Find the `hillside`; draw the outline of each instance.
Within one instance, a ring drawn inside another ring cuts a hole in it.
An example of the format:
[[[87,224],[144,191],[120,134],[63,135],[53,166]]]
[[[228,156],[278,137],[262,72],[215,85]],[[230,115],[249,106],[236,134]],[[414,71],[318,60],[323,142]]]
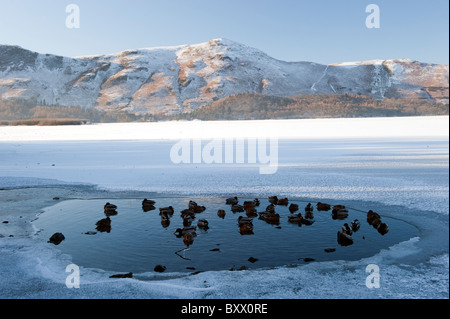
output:
[[[188,114],[183,114],[175,117],[179,119],[222,120],[280,119],[321,118],[334,118],[357,117],[404,116],[449,115],[449,105],[425,100],[387,98],[380,100],[365,96],[348,94],[338,95],[299,95],[288,98],[269,96],[258,94],[241,94],[231,96],[212,103]]]
[[[90,56],[71,58],[33,52],[17,46],[0,45],[0,101],[69,107],[75,106],[84,109],[94,109],[103,114],[117,114],[126,113],[139,117],[161,115],[168,116],[193,112],[229,96],[249,93],[274,97],[289,98],[300,95],[336,95],[349,94],[366,96],[377,100],[396,99],[420,100],[448,104],[449,97],[449,65],[439,65],[414,61],[406,59],[340,63],[332,65],[324,65],[311,62],[287,62],[274,59],[261,51],[227,39],[215,39],[201,44],[130,50],[108,55]]]

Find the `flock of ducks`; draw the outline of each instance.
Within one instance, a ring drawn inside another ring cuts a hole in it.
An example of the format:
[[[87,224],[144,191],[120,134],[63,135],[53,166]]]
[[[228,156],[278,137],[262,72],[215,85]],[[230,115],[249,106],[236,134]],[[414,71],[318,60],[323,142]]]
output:
[[[286,206],[291,214],[288,217],[288,223],[309,226],[314,223],[314,207],[310,202],[305,206],[303,214],[299,212],[300,208],[298,204],[292,203],[286,198],[279,198],[276,196],[269,196],[268,200],[270,204],[262,211],[258,212],[257,209],[260,205],[260,201],[256,198],[251,201],[244,201],[241,205],[237,196],[226,199],[225,204],[230,206],[231,213],[241,213],[245,212],[246,216],[239,216],[237,220],[237,225],[241,235],[252,235],[254,229],[253,220],[257,217],[269,224],[275,225],[279,225],[280,221],[280,216],[276,211],[276,206]],[[208,222],[205,218],[198,219],[196,225],[192,225],[197,215],[205,211],[206,207],[198,204],[194,201],[190,200],[187,208],[181,211],[180,216],[182,219],[183,228],[177,228],[174,233],[178,238],[182,238],[183,243],[188,247],[193,244],[197,229],[207,230],[210,227]],[[342,246],[348,246],[353,244],[352,234],[356,232],[360,229],[360,221],[356,219],[349,224],[346,222],[337,234],[337,241]],[[104,206],[104,211],[106,218],[99,220],[96,224],[96,230],[102,232],[111,232],[111,216],[117,215],[117,206],[108,202]],[[332,207],[328,204],[319,202],[315,205],[318,211],[331,211],[331,215],[333,219],[343,220],[347,218],[349,213],[347,208],[343,205],[335,205]],[[381,221],[380,215],[370,210],[367,214],[367,222],[375,228],[380,234],[385,235],[388,231],[388,226]],[[176,210],[171,206],[159,208],[159,213],[161,220],[161,225],[166,228],[170,225],[170,221]],[[142,202],[142,208],[144,212],[155,210],[155,206],[156,202],[145,198]],[[226,211],[220,208],[217,212],[218,217],[224,219],[226,215]]]

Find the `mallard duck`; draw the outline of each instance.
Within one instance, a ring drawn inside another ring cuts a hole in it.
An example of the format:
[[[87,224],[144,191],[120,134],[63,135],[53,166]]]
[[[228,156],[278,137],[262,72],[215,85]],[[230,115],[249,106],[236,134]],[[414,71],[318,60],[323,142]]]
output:
[[[207,220],[205,219],[200,219],[199,221],[198,219],[197,226],[200,228],[205,230],[209,228],[209,224]]]
[[[181,211],[181,217],[184,218],[185,216],[189,216],[193,219],[195,219],[195,214],[192,210],[188,209],[184,209],[186,210]]]
[[[299,205],[297,204],[291,203],[289,207],[289,211],[292,213],[293,213],[299,210]]]
[[[188,227],[184,227],[183,229],[177,228],[174,234],[178,237],[184,236],[186,234],[191,233],[194,237],[196,234],[196,227],[194,226],[190,226]]]
[[[260,203],[259,199],[257,198],[256,198],[253,200],[255,207],[259,207]]]
[[[225,210],[220,209],[217,213],[218,217],[224,219],[226,214]]]
[[[281,198],[283,199],[278,199],[276,203],[276,205],[282,206],[286,206],[290,203],[289,202],[288,198]]]
[[[183,235],[183,243],[187,246],[189,246],[193,244],[194,240],[194,235],[191,233],[187,233]]]
[[[376,228],[378,227],[381,222],[381,217],[378,213],[371,211],[373,210],[368,210],[370,211],[367,214],[367,221],[368,223]]]
[[[243,204],[243,206],[245,210],[253,208],[255,208],[255,206],[256,206],[254,201],[245,201]]]
[[[348,217],[348,211],[344,205],[336,205],[333,207],[332,214],[333,219],[344,219]]]
[[[276,205],[278,201],[278,197],[276,196],[269,196],[268,199],[270,203]]]
[[[169,226],[170,224],[170,219],[168,215],[166,214],[168,213],[165,213],[161,214],[161,225],[165,228]]]
[[[163,213],[167,213],[169,215],[173,215],[174,213],[174,208],[172,206],[168,206],[170,207],[159,208],[160,212],[160,214]]]
[[[360,222],[356,219],[352,222],[351,222],[350,226],[353,232],[355,232],[359,230],[360,228]]]
[[[266,212],[275,213],[275,205],[273,204],[271,204],[266,207]]]
[[[59,245],[65,238],[65,236],[61,233],[55,233],[50,237],[48,242],[53,244],[55,245]]]
[[[255,208],[248,208],[250,209],[246,209],[246,212],[245,210],[247,217],[254,217],[258,216],[258,214]]]
[[[239,216],[238,221],[238,225],[247,224],[252,224],[253,220],[251,218],[247,218],[242,216]]]
[[[277,225],[279,224],[280,216],[279,214],[268,212],[261,212],[263,213],[259,213],[259,218],[265,221],[270,224],[274,224]]]
[[[349,246],[353,244],[354,242],[351,236],[341,231],[338,231],[337,236],[337,240],[339,244],[339,245],[344,246]]]
[[[316,206],[319,211],[328,211],[332,208],[331,207],[329,204],[318,202]]]
[[[193,219],[191,216],[187,215],[186,215],[184,216],[183,217],[183,226],[187,227],[190,226],[191,226]]]
[[[305,208],[305,212],[309,212],[312,213],[314,209],[312,205],[310,204],[312,203],[308,203],[306,207]]]
[[[288,222],[291,223],[297,224],[301,225],[303,218],[300,212],[299,214],[293,215],[288,216]]]
[[[377,229],[380,234],[384,236],[387,232],[388,234],[389,229],[388,225],[384,223],[381,223],[378,227]]]
[[[233,206],[232,204],[231,210],[233,213],[240,212],[244,212],[244,208],[243,206],[238,204],[234,204]]]
[[[149,200],[146,198],[142,201],[142,205],[145,206],[153,206],[155,205],[155,201],[151,200]]]
[[[239,225],[240,234],[243,235],[250,235],[254,234],[253,231],[253,224],[251,223],[244,223]]]
[[[113,209],[113,210],[117,209],[117,206],[108,202],[104,205],[104,209],[106,210],[109,209]]]
[[[310,211],[306,212],[305,213],[305,218],[308,219],[314,219],[314,214]]]
[[[226,199],[226,204],[229,205],[233,205],[238,204],[239,200],[238,201],[238,197],[234,196],[236,197]]]
[[[342,228],[341,231],[346,234],[350,236],[351,236],[353,232],[350,227],[347,223],[345,223]]]
[[[108,216],[107,218],[100,220],[96,223],[96,230],[100,231],[101,232],[105,232],[109,233],[111,230],[111,220]]]
[[[117,206],[112,204],[108,202],[104,205],[104,213],[108,216],[118,215],[117,214],[117,210],[116,212]]]
[[[168,213],[165,211],[161,212],[160,211],[161,220],[168,220],[170,219]]]
[[[142,208],[144,212],[148,212],[149,211],[154,210],[156,209],[154,205],[156,201],[145,199],[142,201]]]

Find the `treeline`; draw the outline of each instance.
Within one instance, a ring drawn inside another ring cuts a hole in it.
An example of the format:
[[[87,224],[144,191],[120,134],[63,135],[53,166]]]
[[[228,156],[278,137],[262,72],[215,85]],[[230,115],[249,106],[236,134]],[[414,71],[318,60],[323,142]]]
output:
[[[37,105],[35,101],[4,101],[0,100],[0,125],[77,125],[91,123],[103,123],[126,122],[131,122],[141,120],[141,117],[125,112],[107,112],[92,108],[83,108],[75,106],[67,107],[41,105]]]
[[[449,105],[426,100],[414,99],[401,99],[387,98],[381,101],[365,96],[348,94],[336,95],[300,95],[288,98],[246,93],[246,94],[231,95],[187,114],[176,115],[176,119],[197,120],[240,120],[263,119],[286,119],[319,118],[372,117],[393,116],[418,116],[449,115]]]
[[[381,101],[365,96],[348,94],[336,95],[300,95],[288,98],[246,93],[227,97],[200,108],[190,113],[185,113],[174,115],[139,115],[118,111],[112,111],[106,112],[95,108],[65,107],[58,106],[36,105],[35,101],[0,101],[0,125],[77,125],[91,123],[137,122],[150,121],[193,120],[197,119],[206,121],[221,120],[290,119],[315,118],[377,117],[402,116],[424,116],[449,115],[449,104],[436,103],[428,100],[387,98]]]

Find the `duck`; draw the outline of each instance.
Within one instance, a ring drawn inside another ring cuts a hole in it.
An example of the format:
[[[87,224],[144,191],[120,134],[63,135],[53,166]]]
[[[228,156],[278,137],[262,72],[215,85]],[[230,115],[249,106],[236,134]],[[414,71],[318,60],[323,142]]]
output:
[[[288,222],[291,223],[297,224],[301,225],[303,218],[300,212],[299,214],[293,215],[288,216]]]
[[[185,216],[189,216],[193,219],[195,219],[195,214],[192,210],[188,209],[183,209],[185,210],[181,211],[181,217],[184,218]]]
[[[381,222],[381,216],[377,213],[372,211],[372,210],[369,210],[368,214],[367,212],[367,221],[368,223],[376,228],[378,227],[378,226]]]
[[[288,198],[281,198],[283,199],[278,199],[276,205],[282,206],[286,206],[290,203],[289,202]]]
[[[196,227],[194,226],[191,226],[187,227],[182,228],[184,229],[179,228],[178,227],[174,233],[177,237],[181,237],[189,233],[193,235],[194,236],[196,236]]]
[[[349,225],[346,223],[345,223],[342,228],[341,231],[342,232],[345,234],[346,234],[350,236],[354,233],[353,232]]]
[[[344,205],[336,205],[333,207],[332,214],[333,219],[344,219],[348,217],[348,211]]]
[[[104,205],[104,213],[108,216],[118,215],[117,214],[117,210],[116,212],[117,206],[112,204],[108,202]]]
[[[328,211],[332,208],[331,207],[329,204],[318,202],[316,206],[319,211]]]
[[[174,211],[174,208],[172,206],[168,206],[170,207],[159,208],[160,212],[160,214],[165,213],[167,213],[169,215],[173,215]]]
[[[257,198],[256,198],[253,200],[255,207],[259,207],[260,203],[259,199]]]
[[[183,216],[183,226],[187,227],[190,226],[191,226],[193,219],[190,215],[187,215]]]
[[[275,213],[275,205],[273,204],[271,204],[266,207],[266,212]]]
[[[311,220],[306,218],[303,218],[301,222],[303,225],[309,226],[313,224],[315,222]]]
[[[355,232],[359,230],[360,228],[360,223],[358,219],[355,219],[355,220],[351,222],[350,226],[353,232]]]
[[[229,205],[233,205],[238,204],[239,200],[238,201],[238,197],[234,196],[236,197],[234,197],[226,199],[226,204]]]
[[[253,221],[252,218],[248,218],[247,216],[247,218],[242,216],[239,216],[238,221],[238,225],[248,224],[252,224]]]
[[[310,211],[306,212],[305,213],[305,218],[308,219],[314,219],[314,214]]]
[[[224,219],[226,214],[225,210],[221,209],[219,209],[217,213],[217,216],[220,218]]]
[[[168,215],[166,214],[168,213],[165,213],[161,214],[161,225],[165,228],[169,226],[170,224],[170,219]]]
[[[299,210],[299,205],[297,204],[291,203],[289,207],[289,211],[292,213],[293,213]]]
[[[146,212],[157,209],[154,207],[155,201],[146,199],[145,199],[142,202],[142,209]]]
[[[377,229],[380,234],[384,236],[387,232],[388,234],[389,229],[388,225],[384,223],[381,223],[378,227]]]
[[[240,212],[244,212],[244,208],[243,206],[238,204],[234,204],[233,206],[232,204],[231,210],[233,213]]]
[[[152,200],[149,200],[146,198],[142,201],[142,205],[145,206],[154,206],[156,202]]]
[[[337,236],[337,240],[339,244],[340,245],[345,247],[346,246],[354,245],[353,244],[354,242],[352,237],[349,235],[345,233],[341,231],[338,231]]]
[[[263,213],[259,213],[259,218],[265,221],[270,224],[274,224],[277,225],[279,224],[280,216],[280,215],[276,213],[266,212],[261,212]]]
[[[308,203],[306,207],[305,208],[305,212],[313,212],[314,209],[311,203]]]
[[[107,209],[115,209],[113,210],[117,209],[117,206],[108,202],[104,205],[104,209],[106,210]]]
[[[191,233],[187,233],[183,235],[183,242],[186,246],[190,247],[189,246],[193,244],[194,240],[194,235]]]
[[[254,217],[258,216],[257,210],[254,208],[250,208],[245,210],[247,217]]]
[[[193,212],[194,210],[194,214],[195,212],[196,214],[204,212],[207,209],[205,208],[207,207],[198,205],[194,208]]]
[[[209,228],[209,224],[207,220],[205,219],[200,219],[199,221],[198,219],[197,226],[200,228],[205,230]]]
[[[256,207],[255,202],[253,201],[244,201],[243,205],[244,209],[252,208]]]
[[[239,230],[241,235],[250,235],[254,234],[253,229],[253,224],[251,223],[244,223],[239,225]]]
[[[270,203],[276,205],[278,201],[278,197],[276,196],[269,196],[268,199]]]
[[[96,223],[96,230],[100,231],[101,232],[105,232],[109,233],[111,230],[111,220],[108,216],[107,218],[100,220]]]

